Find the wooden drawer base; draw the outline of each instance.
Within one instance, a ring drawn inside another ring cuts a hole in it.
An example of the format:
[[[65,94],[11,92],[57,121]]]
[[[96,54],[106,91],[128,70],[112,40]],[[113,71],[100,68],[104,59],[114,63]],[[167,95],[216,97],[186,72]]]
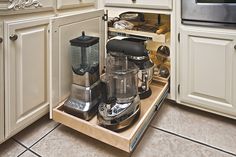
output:
[[[125,130],[121,132],[115,132],[102,127],[97,124],[97,118],[96,116],[89,121],[86,121],[76,117],[64,112],[62,109],[63,101],[59,106],[53,110],[53,119],[56,121],[76,130],[84,134],[94,138],[108,144],[127,152],[132,152],[145,131],[152,118],[155,114],[157,110],[160,106],[162,101],[164,100],[167,95],[168,87],[168,83],[156,82],[151,85],[152,93],[153,93],[150,97],[146,99],[141,101],[141,111],[139,119],[132,126]]]

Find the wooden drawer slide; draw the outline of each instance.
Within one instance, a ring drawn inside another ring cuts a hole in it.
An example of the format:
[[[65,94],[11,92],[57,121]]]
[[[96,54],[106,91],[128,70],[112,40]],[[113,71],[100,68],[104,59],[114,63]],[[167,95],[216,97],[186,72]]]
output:
[[[168,83],[156,82],[151,85],[152,93],[150,97],[146,99],[141,101],[141,111],[139,119],[128,129],[121,132],[115,132],[102,127],[97,124],[97,118],[96,116],[89,121],[86,121],[71,115],[63,111],[62,108],[63,102],[56,108],[53,109],[53,119],[56,121],[76,130],[84,134],[94,138],[108,144],[127,152],[132,152],[145,131],[151,120],[154,115],[167,95],[168,87]]]

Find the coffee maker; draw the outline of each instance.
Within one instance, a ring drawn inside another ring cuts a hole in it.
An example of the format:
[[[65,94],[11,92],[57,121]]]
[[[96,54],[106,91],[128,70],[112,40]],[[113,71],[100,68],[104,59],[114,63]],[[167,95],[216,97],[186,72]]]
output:
[[[116,39],[108,41],[107,46],[106,71],[105,75],[103,75],[101,79],[102,83],[102,87],[103,91],[102,101],[99,105],[97,119],[98,117],[98,124],[102,126],[111,130],[118,131],[122,130],[128,127],[134,123],[138,119],[140,112],[140,106],[141,102],[138,93],[138,79],[137,75],[139,70],[137,66],[132,62],[129,61],[128,58],[129,55],[135,55],[135,54],[139,55],[142,50],[140,47],[130,46],[130,41],[114,40]]]
[[[138,78],[138,90],[140,98],[143,99],[148,98],[152,93],[151,89],[149,86],[152,80],[155,66],[153,62],[150,60],[148,51],[147,50],[145,47],[146,40],[135,38],[125,38],[121,40],[123,40],[133,42],[129,44],[131,45],[129,46],[134,46],[138,44],[140,45],[138,45],[142,50],[139,55],[135,54],[136,55],[129,55],[128,57],[129,61],[133,62],[134,63],[139,67]]]
[[[64,111],[69,113],[73,115],[86,120],[90,120],[97,112],[97,108],[99,103],[101,99],[100,90],[99,64],[99,38],[85,35],[85,32],[82,32],[82,35],[80,37],[70,40],[71,47],[71,51],[72,73],[72,78],[71,94],[68,100],[64,104]]]
[[[148,98],[152,93],[151,88],[149,86],[152,80],[154,71],[154,64],[149,58],[148,54],[144,54],[147,52],[144,52],[143,56],[139,57],[135,56],[129,56],[129,60],[134,63],[139,67],[138,77],[139,81],[138,90],[140,98],[143,99]]]

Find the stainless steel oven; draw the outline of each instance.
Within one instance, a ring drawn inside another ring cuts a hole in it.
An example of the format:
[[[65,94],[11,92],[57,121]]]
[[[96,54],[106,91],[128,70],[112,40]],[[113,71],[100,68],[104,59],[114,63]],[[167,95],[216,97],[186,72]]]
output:
[[[236,27],[236,0],[181,0],[182,13],[182,23],[185,24],[210,25],[213,26],[231,26]]]

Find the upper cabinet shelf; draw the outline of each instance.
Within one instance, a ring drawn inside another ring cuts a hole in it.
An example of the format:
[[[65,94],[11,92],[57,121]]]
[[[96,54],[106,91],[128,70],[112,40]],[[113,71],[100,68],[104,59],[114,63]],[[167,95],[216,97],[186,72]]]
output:
[[[120,1],[114,0],[105,0],[105,6],[127,7],[136,8],[140,8],[157,9],[164,9],[171,10],[172,8],[172,0],[118,0]]]
[[[126,30],[118,29],[110,27],[109,28],[109,33],[112,37],[112,35],[117,36],[117,35],[120,36],[124,36],[131,37],[133,36],[138,37],[142,37],[147,39],[149,38],[154,41],[163,43],[167,42],[168,38],[169,40],[170,32],[165,33],[161,34],[154,33],[150,32],[139,31],[133,30]]]

